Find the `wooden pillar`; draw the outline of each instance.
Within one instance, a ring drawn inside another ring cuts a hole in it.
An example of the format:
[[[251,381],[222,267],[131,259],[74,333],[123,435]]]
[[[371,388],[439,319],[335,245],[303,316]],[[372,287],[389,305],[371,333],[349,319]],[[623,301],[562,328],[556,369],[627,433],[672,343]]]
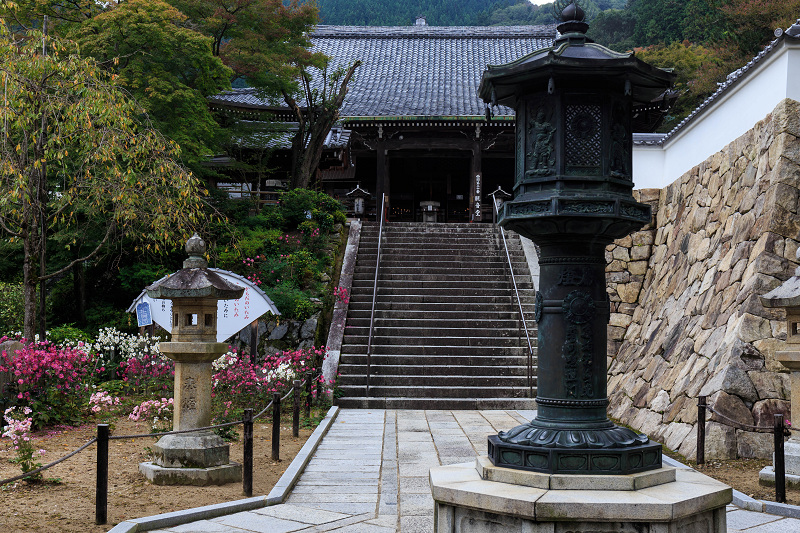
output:
[[[376,192],[376,203],[377,209],[376,216],[376,220],[380,222],[381,203],[382,195],[385,194],[388,196],[389,190],[389,183],[387,161],[387,152],[385,140],[379,140],[377,143],[377,167],[376,184],[375,188]]]
[[[469,203],[471,216],[470,220],[474,222],[482,221],[483,217],[482,212],[483,184],[482,161],[481,142],[476,139],[472,145],[472,157],[470,182],[470,196]]]

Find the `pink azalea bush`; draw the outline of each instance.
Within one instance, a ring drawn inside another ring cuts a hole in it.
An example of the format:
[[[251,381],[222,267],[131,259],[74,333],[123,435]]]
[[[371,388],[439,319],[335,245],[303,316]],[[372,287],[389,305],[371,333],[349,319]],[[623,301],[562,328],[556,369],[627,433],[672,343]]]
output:
[[[89,407],[92,413],[96,414],[105,409],[120,405],[120,398],[111,396],[108,392],[100,390],[92,394],[89,399]]]
[[[16,453],[16,457],[10,461],[21,466],[22,473],[28,473],[43,466],[34,459],[44,454],[44,450],[35,450],[31,433],[33,418],[29,416],[32,412],[31,408],[26,406],[21,408],[11,407],[5,410],[4,415],[5,424],[1,437],[10,439]],[[30,481],[40,480],[43,476],[39,473],[24,478]]]
[[[90,355],[82,347],[58,346],[45,342],[26,343],[23,338],[24,347],[15,354],[0,353],[0,372],[11,372],[13,379],[13,392],[17,405],[32,408],[33,426],[38,428],[47,425],[79,422],[86,401],[87,391],[95,373],[105,371],[102,367],[95,369]]]
[[[136,421],[149,420],[153,432],[163,432],[172,430],[173,410],[174,398],[160,398],[162,399],[144,401],[139,405],[134,408],[133,412],[129,415],[129,419]]]

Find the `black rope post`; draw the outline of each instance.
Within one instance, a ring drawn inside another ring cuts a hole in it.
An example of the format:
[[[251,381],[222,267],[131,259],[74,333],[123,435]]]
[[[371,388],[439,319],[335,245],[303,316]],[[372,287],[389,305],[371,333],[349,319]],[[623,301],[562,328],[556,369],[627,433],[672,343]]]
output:
[[[301,380],[293,380],[293,423],[292,427],[293,435],[295,438],[299,437],[300,407],[301,396]]]
[[[96,525],[103,525],[107,523],[107,502],[108,480],[108,446],[110,431],[110,426],[107,424],[97,424],[97,457],[96,480]]]
[[[243,491],[245,496],[252,497],[253,491],[253,409],[248,408],[244,410],[243,425]]]
[[[776,502],[782,503],[786,503],[785,468],[784,445],[784,423],[783,414],[774,414],[774,462]]]
[[[273,392],[273,416],[272,439],[272,460],[276,461],[280,459],[280,416],[281,418],[280,409],[281,396],[279,392]]]
[[[310,418],[311,405],[312,401],[312,373],[308,372],[306,375],[306,397],[305,414],[306,418]]]
[[[706,396],[698,396],[698,411],[697,434],[697,448],[696,461],[698,466],[704,464],[705,460],[704,454],[705,442],[705,431],[706,409]]]

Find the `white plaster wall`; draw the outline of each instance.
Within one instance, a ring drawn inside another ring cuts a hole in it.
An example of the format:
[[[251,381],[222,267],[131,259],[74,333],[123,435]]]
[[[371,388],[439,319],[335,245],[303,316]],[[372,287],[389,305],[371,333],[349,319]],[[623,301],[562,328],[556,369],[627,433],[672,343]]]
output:
[[[800,101],[800,45],[790,44],[784,41],[779,49],[773,51],[747,73],[745,77],[727,91],[687,125],[668,139],[661,147],[635,145],[633,152],[633,174],[636,188],[663,188],[752,128],[755,123],[763,119],[786,97]]]

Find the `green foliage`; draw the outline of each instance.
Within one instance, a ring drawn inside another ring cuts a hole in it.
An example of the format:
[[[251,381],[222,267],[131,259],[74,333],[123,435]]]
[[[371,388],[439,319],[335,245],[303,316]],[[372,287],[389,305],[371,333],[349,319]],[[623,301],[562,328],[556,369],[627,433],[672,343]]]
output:
[[[119,76],[119,82],[143,105],[156,128],[181,146],[184,157],[195,163],[200,156],[213,153],[213,149],[220,136],[219,127],[209,111],[206,98],[229,88],[232,72],[219,58],[212,55],[212,39],[190,28],[185,15],[161,0],[129,0],[112,6],[105,12],[84,23],[74,32],[83,53],[94,57]]]
[[[425,16],[428,24],[446,26],[485,24],[487,15],[497,8],[502,8],[515,4],[516,0],[406,0],[390,3],[373,0],[320,0],[320,22],[324,24],[345,25],[359,25],[374,26],[378,25],[399,26],[413,25],[417,16]]]
[[[636,22],[635,16],[629,11],[615,9],[611,9],[600,13],[592,22],[587,35],[598,43],[615,50],[624,52],[633,48],[633,38]]]
[[[0,282],[0,336],[13,332],[18,332],[22,330],[24,318],[23,293],[23,285],[20,283],[4,283]]]
[[[118,275],[121,288],[133,295],[137,295],[147,286],[166,275],[172,273],[174,269],[167,268],[164,264],[147,263],[134,263],[121,268]]]
[[[265,291],[281,312],[283,317],[292,319],[304,320],[311,316],[314,312],[314,306],[310,301],[308,295],[287,282],[283,282],[275,286],[264,289]]]
[[[73,346],[80,342],[91,343],[93,339],[84,331],[71,324],[51,328],[48,332],[48,341],[56,345],[68,344]]]
[[[102,304],[90,308],[86,310],[87,330],[92,331],[97,331],[105,327],[114,328],[127,333],[135,333],[138,328],[132,314],[126,312],[122,309],[106,304]]]
[[[304,221],[311,218],[315,219],[322,226],[324,218],[324,223],[328,223],[326,214],[333,215],[337,212],[342,212],[343,208],[339,202],[333,198],[321,192],[307,189],[301,189],[297,188],[289,191],[282,195],[280,203],[283,216],[288,227],[297,227]]]

